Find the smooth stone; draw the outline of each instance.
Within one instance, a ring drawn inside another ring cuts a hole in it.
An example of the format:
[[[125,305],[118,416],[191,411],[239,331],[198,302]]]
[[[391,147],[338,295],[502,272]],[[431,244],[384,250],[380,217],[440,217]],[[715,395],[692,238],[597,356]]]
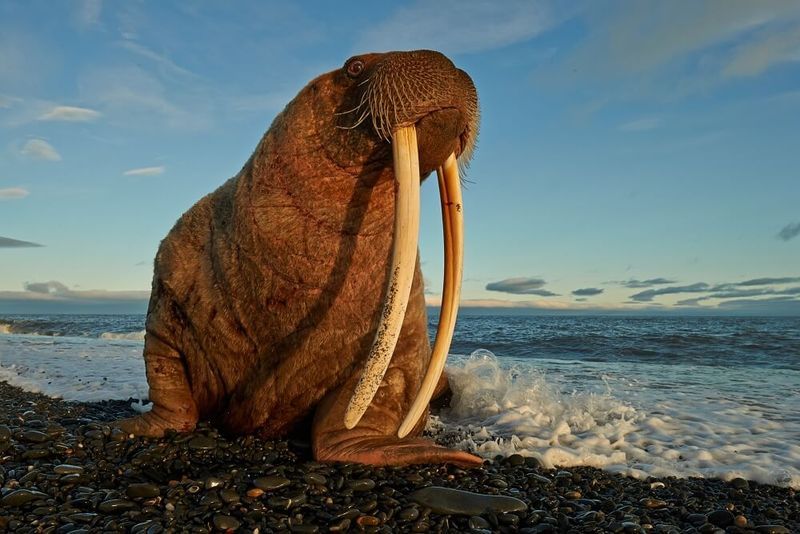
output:
[[[134,483],[129,485],[126,491],[126,495],[130,498],[152,498],[160,495],[160,489],[157,485],[149,483]]]
[[[402,520],[408,522],[415,521],[419,518],[420,512],[418,508],[414,506],[410,506],[401,510],[397,516]]]
[[[300,524],[298,525],[293,525],[291,528],[291,532],[302,533],[314,534],[320,531],[318,525],[308,524]]]
[[[50,437],[46,434],[40,431],[34,430],[26,430],[21,434],[21,438],[25,441],[36,443],[43,443],[50,440]]]
[[[749,482],[741,477],[738,477],[731,480],[730,484],[733,488],[741,490],[745,490],[749,489]]]
[[[231,488],[225,488],[220,491],[220,497],[222,501],[228,504],[232,503],[236,503],[240,501],[240,497],[238,493],[235,489]]]
[[[746,516],[742,515],[737,515],[734,519],[734,525],[740,528],[743,528],[747,526],[748,522]]]
[[[476,530],[489,530],[491,527],[490,523],[485,519],[479,516],[471,516],[468,522],[469,528]]]
[[[291,481],[284,477],[272,475],[273,476],[268,476],[257,478],[253,481],[254,486],[266,491],[271,491],[283,488],[290,485]]]
[[[105,513],[121,513],[136,508],[135,502],[123,499],[110,499],[102,502],[98,505],[98,511]]]
[[[360,479],[356,480],[352,480],[348,482],[348,487],[357,492],[364,492],[372,490],[376,485],[375,481],[371,479]]]
[[[12,434],[12,433],[9,427],[5,425],[0,425],[0,442],[5,442],[10,441]]]
[[[204,487],[207,489],[214,489],[224,484],[224,481],[222,479],[215,477],[207,477],[204,483]]]
[[[645,507],[649,509],[659,509],[667,507],[668,503],[664,500],[653,498],[647,497],[649,498],[644,498],[639,501]]]
[[[706,515],[697,513],[693,513],[686,517],[686,521],[697,527],[706,523],[707,519]]]
[[[84,472],[84,468],[81,466],[72,465],[68,464],[62,464],[54,467],[53,469],[54,473],[59,474],[65,475],[70,474],[81,474]]]
[[[213,517],[213,521],[214,527],[220,530],[228,530],[230,529],[235,530],[239,528],[240,522],[235,518],[231,516],[222,514],[215,514]]]
[[[0,500],[0,504],[11,507],[18,507],[35,500],[46,498],[49,496],[43,492],[26,489],[18,489],[6,495]]]
[[[317,473],[310,473],[305,476],[305,481],[310,484],[323,486],[327,483],[327,479],[324,475]]]
[[[461,515],[479,515],[490,512],[497,513],[503,513],[523,511],[527,510],[527,505],[522,501],[513,497],[480,494],[466,491],[434,486],[430,486],[416,491],[409,496],[411,500],[440,514]]]
[[[23,459],[41,459],[49,457],[51,454],[49,450],[45,449],[30,449],[26,451],[22,454]]]
[[[708,514],[707,521],[719,527],[724,528],[734,523],[734,517],[732,513],[726,510],[722,509],[720,510],[716,510]]]
[[[204,436],[198,436],[191,439],[188,443],[189,448],[197,450],[208,450],[213,449],[217,447],[217,443],[214,439]]]
[[[790,534],[791,531],[787,528],[781,525],[760,525],[755,527],[756,531],[762,534]]]
[[[519,454],[513,454],[507,458],[506,457],[505,463],[510,466],[517,467],[524,465],[526,462],[525,457]],[[488,527],[480,527],[483,528],[489,528]]]

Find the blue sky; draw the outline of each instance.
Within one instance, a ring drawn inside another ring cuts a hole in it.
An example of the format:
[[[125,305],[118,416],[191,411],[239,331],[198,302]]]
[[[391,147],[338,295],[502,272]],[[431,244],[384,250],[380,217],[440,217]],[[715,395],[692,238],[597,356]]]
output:
[[[315,75],[340,67],[350,55],[370,51],[423,48],[441,49],[474,78],[481,99],[482,127],[465,194],[467,228],[464,305],[540,310],[800,313],[800,3],[737,0],[646,2],[458,1],[391,3],[176,2],[8,1],[0,2],[0,312],[143,310],[157,245],[181,213],[240,169],[276,113]],[[435,304],[442,281],[441,229],[434,182],[424,184],[420,249],[431,302]]]

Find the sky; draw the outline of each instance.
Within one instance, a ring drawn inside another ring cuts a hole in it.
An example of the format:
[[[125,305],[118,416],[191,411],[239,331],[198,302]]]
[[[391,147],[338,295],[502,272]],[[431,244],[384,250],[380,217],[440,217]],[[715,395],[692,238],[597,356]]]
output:
[[[428,48],[443,51],[475,80],[481,103],[482,126],[464,194],[466,233],[462,306],[527,312],[800,314],[800,2],[767,0],[579,1],[458,0],[397,2],[131,2],[5,0],[0,3],[0,313],[145,311],[156,247],[183,211],[240,170],[273,118],[311,78],[342,66],[347,58],[363,52]],[[442,283],[441,229],[436,184],[429,179],[422,187],[423,205],[420,251],[430,304],[437,304]]]

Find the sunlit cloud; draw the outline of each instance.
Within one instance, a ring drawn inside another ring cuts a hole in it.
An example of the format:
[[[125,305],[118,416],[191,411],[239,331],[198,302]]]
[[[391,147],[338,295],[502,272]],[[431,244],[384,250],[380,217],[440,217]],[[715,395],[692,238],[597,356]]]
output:
[[[70,106],[56,106],[40,116],[37,120],[46,121],[57,121],[84,122],[93,121],[101,116],[101,112],[86,108]]]
[[[501,281],[488,283],[485,288],[486,290],[523,295],[535,295],[548,297],[551,296],[557,296],[557,294],[542,288],[546,283],[544,280],[537,278],[515,277],[502,280]]]
[[[14,239],[0,236],[0,248],[27,248],[42,247],[43,245],[31,242],[19,240]]]
[[[43,139],[29,139],[23,146],[21,150],[21,154],[29,158],[33,159],[51,161],[59,161],[62,159],[60,155],[53,146]]]
[[[657,289],[649,289],[635,294],[630,297],[633,301],[642,302],[650,302],[654,297],[663,295],[704,292],[709,290],[710,288],[709,284],[702,282],[684,286],[675,286]]]
[[[573,295],[583,297],[591,296],[595,296],[603,293],[604,290],[600,288],[582,288],[571,291]]]
[[[18,187],[14,187],[12,188],[4,188],[0,189],[0,200],[17,199],[25,198],[30,194],[28,190]]]
[[[130,169],[123,172],[123,175],[128,176],[153,176],[162,174],[166,171],[164,166],[152,166],[150,167],[146,167]]]

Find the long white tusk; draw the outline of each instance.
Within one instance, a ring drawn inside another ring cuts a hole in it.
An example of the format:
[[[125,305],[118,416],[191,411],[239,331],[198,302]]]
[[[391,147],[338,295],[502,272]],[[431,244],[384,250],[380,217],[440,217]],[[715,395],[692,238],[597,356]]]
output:
[[[439,323],[430,362],[419,391],[405,419],[398,430],[398,437],[403,438],[413,429],[427,408],[444,368],[452,339],[460,300],[461,284],[463,269],[463,206],[458,165],[455,155],[451,154],[443,166],[437,170],[442,208],[445,259],[443,293]]]
[[[377,392],[391,359],[403,323],[415,270],[419,227],[420,201],[420,177],[416,131],[414,126],[398,128],[394,133],[392,141],[396,187],[393,250],[384,306],[374,341],[362,374],[345,412],[345,427],[350,430],[357,425]]]

